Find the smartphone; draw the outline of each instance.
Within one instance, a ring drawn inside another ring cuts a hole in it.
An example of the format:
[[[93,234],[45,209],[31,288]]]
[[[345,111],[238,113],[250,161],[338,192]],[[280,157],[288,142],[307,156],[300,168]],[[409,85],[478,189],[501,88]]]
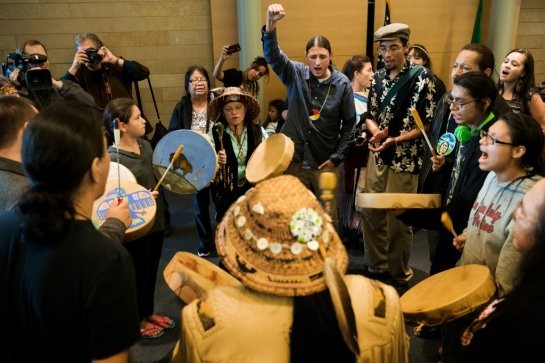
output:
[[[229,55],[240,51],[241,49],[240,45],[237,43],[228,46],[227,51],[226,53],[229,54]]]

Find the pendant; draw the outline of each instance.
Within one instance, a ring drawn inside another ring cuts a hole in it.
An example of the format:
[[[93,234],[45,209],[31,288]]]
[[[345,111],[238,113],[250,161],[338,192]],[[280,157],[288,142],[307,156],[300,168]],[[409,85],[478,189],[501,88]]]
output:
[[[444,134],[440,137],[436,146],[437,153],[440,155],[444,156],[448,155],[452,153],[456,146],[456,138],[454,134],[449,132]]]

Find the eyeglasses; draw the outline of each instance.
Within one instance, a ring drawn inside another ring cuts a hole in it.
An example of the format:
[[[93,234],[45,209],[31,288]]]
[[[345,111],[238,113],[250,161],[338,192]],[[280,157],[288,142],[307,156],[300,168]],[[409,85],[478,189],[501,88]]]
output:
[[[507,145],[514,146],[514,144],[513,143],[501,141],[497,139],[490,135],[487,131],[483,130],[481,130],[480,133],[480,137],[485,139],[487,143],[488,144],[493,145],[498,144],[503,145]]]
[[[398,45],[395,45],[393,46],[388,47],[384,46],[379,46],[378,50],[382,53],[386,53],[388,50],[394,53],[399,51],[404,48]]]
[[[193,84],[194,82],[195,84],[202,83],[206,83],[206,79],[202,78],[203,79],[199,79],[189,80],[189,83]]]
[[[450,97],[445,97],[445,100],[449,105],[454,106],[455,109],[459,109],[472,102],[473,102],[477,101],[474,99],[470,99],[472,100],[465,101],[458,99],[454,99]]]

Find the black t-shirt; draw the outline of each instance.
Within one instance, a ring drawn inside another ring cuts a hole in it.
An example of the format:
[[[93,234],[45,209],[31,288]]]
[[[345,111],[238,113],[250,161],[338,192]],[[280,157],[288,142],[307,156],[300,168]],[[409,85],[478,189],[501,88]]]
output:
[[[90,221],[74,221],[67,232],[57,239],[46,244],[29,243],[22,241],[20,231],[21,217],[15,210],[0,215],[0,295],[0,326],[7,328],[1,330],[0,337],[4,347],[2,351],[2,362],[32,361],[37,362],[89,362],[93,359],[105,358],[127,349],[140,338],[137,308],[134,270],[131,258],[123,246],[108,239],[98,232]],[[15,346],[22,346],[24,350],[16,350]]]

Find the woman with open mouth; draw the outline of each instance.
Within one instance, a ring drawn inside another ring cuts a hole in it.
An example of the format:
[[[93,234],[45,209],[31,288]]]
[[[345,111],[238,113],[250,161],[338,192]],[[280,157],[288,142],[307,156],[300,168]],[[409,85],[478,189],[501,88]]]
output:
[[[512,49],[506,56],[500,68],[499,93],[505,100],[514,112],[519,112],[530,116],[538,122],[545,133],[545,105],[535,84],[534,65],[534,58],[530,51],[526,49]]]

